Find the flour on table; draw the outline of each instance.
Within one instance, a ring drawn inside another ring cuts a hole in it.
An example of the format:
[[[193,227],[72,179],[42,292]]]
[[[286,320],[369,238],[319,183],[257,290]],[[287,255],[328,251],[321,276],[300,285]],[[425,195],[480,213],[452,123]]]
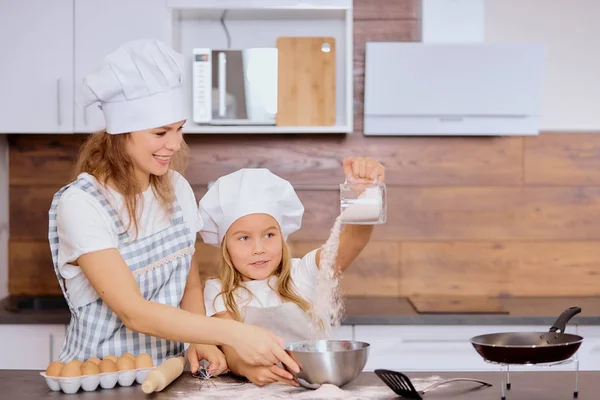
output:
[[[277,383],[261,387],[249,383],[245,384],[226,384],[217,382],[215,386],[203,386],[196,392],[170,392],[174,399],[198,400],[213,399],[290,400],[290,399],[307,400],[352,400],[375,399],[390,400],[398,398],[389,388],[382,386],[371,386],[356,388],[349,390],[345,390],[329,384],[322,385],[319,389],[313,390],[302,388],[297,388]]]
[[[293,398],[304,399],[342,399],[347,397],[347,393],[343,390],[336,386],[331,384],[323,384],[317,389],[313,391],[306,391],[295,396]]]
[[[387,400],[398,399],[397,395],[385,385],[352,387],[352,383],[342,388],[332,385],[326,384],[315,390],[293,387],[277,383],[261,387],[252,384],[235,381],[225,381],[221,378],[213,378],[210,384],[201,380],[196,381],[199,388],[195,392],[183,391],[170,392],[174,399],[198,400],[211,399],[237,399],[276,400],[280,399],[317,400],[327,399],[336,400],[352,400],[375,399]],[[420,391],[431,385],[442,380],[440,376],[433,376],[426,378],[415,378],[411,380],[416,390]],[[432,392],[439,389],[435,388]]]

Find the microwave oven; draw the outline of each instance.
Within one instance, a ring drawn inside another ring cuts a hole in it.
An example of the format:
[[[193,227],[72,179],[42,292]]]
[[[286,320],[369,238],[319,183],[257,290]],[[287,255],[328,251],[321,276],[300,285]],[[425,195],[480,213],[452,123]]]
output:
[[[194,48],[193,53],[192,95],[193,99],[193,120],[196,124],[217,125],[274,125],[277,112],[277,78],[278,56],[277,48],[250,48],[238,50],[226,49]]]

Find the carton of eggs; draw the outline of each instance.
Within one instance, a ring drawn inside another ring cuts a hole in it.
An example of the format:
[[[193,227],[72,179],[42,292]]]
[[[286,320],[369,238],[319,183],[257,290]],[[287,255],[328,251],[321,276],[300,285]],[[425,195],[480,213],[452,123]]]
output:
[[[62,391],[68,394],[76,393],[81,389],[85,391],[95,391],[99,386],[104,389],[113,389],[117,383],[121,386],[130,386],[135,382],[141,384],[150,370],[154,368],[153,360],[149,354],[142,353],[136,357],[130,353],[126,353],[119,357],[110,355],[101,360],[97,357],[93,357],[83,362],[79,360],[73,360],[66,363],[55,361],[49,364],[45,372],[40,373],[52,391]]]

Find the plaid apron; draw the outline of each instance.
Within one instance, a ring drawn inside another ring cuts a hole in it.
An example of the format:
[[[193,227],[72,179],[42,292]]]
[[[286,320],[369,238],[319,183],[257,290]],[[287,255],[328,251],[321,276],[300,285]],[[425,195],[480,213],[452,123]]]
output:
[[[182,210],[176,200],[169,228],[140,239],[131,240],[116,211],[99,188],[93,178],[86,174],[81,174],[77,180],[59,190],[54,196],[49,213],[49,239],[56,276],[71,312],[71,319],[59,359],[62,363],[75,359],[84,361],[91,357],[103,358],[109,355],[119,356],[127,352],[135,354],[146,353],[151,354],[156,366],[169,357],[181,354],[184,350],[184,344],[149,336],[129,330],[112,310],[98,297],[95,301],[75,308],[69,299],[63,280],[58,269],[58,252],[59,242],[56,223],[56,208],[61,195],[71,185],[95,197],[107,211],[119,236],[119,251],[135,278],[145,299],[164,304],[179,307],[184,291],[194,251],[195,235],[184,222]]]

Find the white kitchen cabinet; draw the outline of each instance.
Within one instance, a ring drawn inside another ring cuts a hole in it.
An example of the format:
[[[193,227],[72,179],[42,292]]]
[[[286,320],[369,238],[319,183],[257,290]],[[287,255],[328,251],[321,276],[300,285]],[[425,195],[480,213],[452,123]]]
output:
[[[363,325],[357,325],[354,329],[354,340],[363,341],[372,344],[369,359],[364,371],[372,371],[376,369],[388,369],[402,371],[500,371],[502,366],[485,362],[481,356],[477,353],[469,341],[471,337],[482,334],[500,332],[532,332],[536,331],[545,332],[549,328],[545,326],[441,326],[437,325],[407,326],[397,325],[393,326]],[[548,370],[548,367],[536,366],[511,366],[512,371]],[[550,370],[573,370],[576,366],[572,363],[558,366],[553,366]],[[589,355],[586,362],[590,364],[594,362]],[[600,334],[598,336],[598,350],[600,350]]]
[[[104,58],[110,53],[127,41],[142,39],[158,39],[166,43],[168,42],[170,12],[166,6],[166,0],[77,0],[75,6],[75,47],[75,91],[77,100],[82,86],[83,80],[87,74],[99,68]],[[75,132],[82,133],[93,132],[105,128],[104,118],[99,108],[94,106],[85,109],[75,104]]]
[[[578,352],[580,363],[580,370],[591,370],[596,371],[600,370],[600,326],[596,326],[578,325],[576,334],[581,336],[584,338],[581,346]]]
[[[71,133],[73,129],[73,0],[22,0],[18,1],[0,0],[0,48],[2,52],[0,68],[0,133]]]
[[[32,369],[45,370],[48,364],[52,361],[57,359],[60,353],[65,336],[66,330],[66,325],[17,325],[7,324],[5,325],[0,325],[0,369]]]

